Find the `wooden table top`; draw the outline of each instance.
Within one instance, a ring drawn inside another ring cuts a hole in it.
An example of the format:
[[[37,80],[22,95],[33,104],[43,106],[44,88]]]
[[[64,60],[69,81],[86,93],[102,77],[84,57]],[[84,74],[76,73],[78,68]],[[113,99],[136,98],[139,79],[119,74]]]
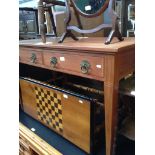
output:
[[[98,37],[93,37],[87,38],[89,37],[82,37],[84,38],[79,38],[79,41],[75,41],[69,38],[68,38],[62,43],[57,43],[58,39],[54,38],[47,38],[46,43],[42,43],[41,39],[26,40],[20,41],[19,40],[19,45],[23,47],[41,47],[47,49],[62,49],[79,50],[94,51],[99,52],[103,51],[112,52],[116,52],[121,51],[127,49],[134,48],[135,46],[135,38],[132,37],[128,38],[124,38],[124,41],[121,42],[119,41],[115,38],[113,40],[111,43],[112,44],[106,45],[104,43],[106,38]]]

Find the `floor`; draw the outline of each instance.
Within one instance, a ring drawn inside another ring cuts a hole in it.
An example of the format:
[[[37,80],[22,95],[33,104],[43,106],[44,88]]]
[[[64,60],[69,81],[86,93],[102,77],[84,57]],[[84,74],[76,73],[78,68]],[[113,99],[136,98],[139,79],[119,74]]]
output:
[[[19,121],[29,128],[29,129],[34,128],[36,129],[35,133],[51,145],[65,155],[87,155],[87,153],[86,153],[71,143],[54,132],[48,128],[43,125],[39,122],[35,120],[31,117],[29,116],[20,109],[19,114]],[[135,142],[131,141],[124,137],[119,135],[117,139],[116,155],[135,155]],[[105,155],[105,148],[104,144],[95,155]]]

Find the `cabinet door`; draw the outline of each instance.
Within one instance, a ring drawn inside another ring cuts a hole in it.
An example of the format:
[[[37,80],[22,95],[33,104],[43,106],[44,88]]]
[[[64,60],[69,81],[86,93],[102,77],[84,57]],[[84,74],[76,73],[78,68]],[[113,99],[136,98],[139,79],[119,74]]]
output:
[[[25,34],[26,33],[26,29],[24,28],[26,28],[25,23],[24,14],[22,10],[20,10],[19,13],[19,33],[21,34]]]
[[[19,13],[19,30],[20,38],[23,39],[32,39],[37,38],[36,34],[38,33],[38,29],[37,16],[37,10],[28,11],[26,10],[20,10]]]
[[[27,33],[37,33],[36,20],[36,18],[35,11],[27,11],[26,10],[25,15],[26,29]]]

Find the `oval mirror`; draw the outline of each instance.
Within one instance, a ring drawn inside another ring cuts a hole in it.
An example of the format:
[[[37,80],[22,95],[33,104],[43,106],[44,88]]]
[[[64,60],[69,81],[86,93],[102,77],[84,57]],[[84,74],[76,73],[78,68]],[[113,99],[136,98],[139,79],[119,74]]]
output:
[[[109,0],[71,0],[71,4],[72,3],[74,8],[83,16],[90,17],[95,17],[99,15],[105,11],[108,6],[109,2]]]
[[[110,28],[111,30],[109,34],[107,40],[106,38],[105,44],[110,44],[114,36],[118,38],[119,41],[123,41],[123,38],[119,30],[119,27],[118,16],[115,11],[113,7],[115,2],[115,0],[65,0],[63,5],[67,6],[66,7],[66,17],[64,21],[65,25],[65,29],[63,33],[58,42],[61,43],[63,42],[66,37],[73,37],[71,38],[77,41],[79,39],[71,32],[74,31],[75,31],[82,34],[94,33],[100,31],[100,30]],[[112,23],[109,24],[103,23],[93,28],[89,29],[83,29],[81,24],[80,19],[78,15],[79,14],[88,18],[95,17],[101,15],[107,8],[108,10],[110,20],[111,18]],[[57,0],[39,0],[38,5],[38,17],[40,20],[39,19],[40,32],[42,39],[44,43],[46,42],[44,26],[45,23],[44,18],[44,12],[45,12],[43,3],[45,3],[46,7],[47,7],[46,3],[51,5],[48,5],[50,8],[53,4],[56,5]],[[79,22],[79,27],[72,25],[70,25],[71,17],[71,11],[70,7],[74,7],[75,14],[77,18],[78,24]],[[59,0],[59,4],[60,6],[60,2]]]

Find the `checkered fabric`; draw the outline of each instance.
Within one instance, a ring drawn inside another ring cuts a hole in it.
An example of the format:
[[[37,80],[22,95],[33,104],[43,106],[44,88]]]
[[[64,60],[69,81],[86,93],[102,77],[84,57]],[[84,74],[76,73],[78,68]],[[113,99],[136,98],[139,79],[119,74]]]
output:
[[[38,119],[44,123],[45,124],[53,128],[57,131],[61,133],[63,132],[62,115],[62,110],[61,97],[60,95],[48,90],[44,89],[40,87],[35,87],[36,98],[37,106],[37,113]]]

